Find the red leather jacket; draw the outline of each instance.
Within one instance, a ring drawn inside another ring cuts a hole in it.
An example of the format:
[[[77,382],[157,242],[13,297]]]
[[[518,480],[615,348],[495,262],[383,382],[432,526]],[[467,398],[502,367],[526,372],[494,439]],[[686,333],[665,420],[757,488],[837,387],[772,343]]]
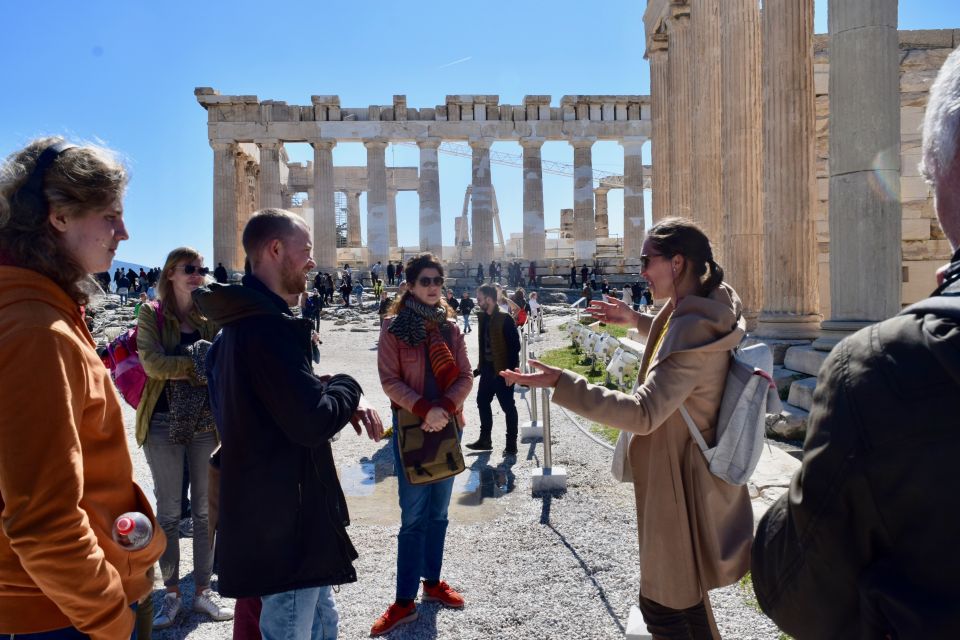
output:
[[[402,341],[389,331],[394,317],[385,319],[381,329],[378,351],[378,367],[381,384],[392,405],[399,406],[423,419],[433,406],[440,406],[457,418],[458,424],[463,425],[463,405],[472,387],[473,382],[472,367],[469,360],[463,335],[455,322],[448,322],[452,343],[450,347],[461,373],[440,400],[434,402],[423,397],[425,371],[428,366],[423,345],[413,347]]]

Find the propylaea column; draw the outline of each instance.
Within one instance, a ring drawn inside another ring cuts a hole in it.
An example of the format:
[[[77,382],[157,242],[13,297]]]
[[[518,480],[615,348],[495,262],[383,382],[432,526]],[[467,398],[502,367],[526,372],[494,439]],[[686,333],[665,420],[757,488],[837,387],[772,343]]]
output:
[[[440,257],[442,253],[442,236],[438,152],[441,142],[441,138],[428,138],[417,142],[420,150],[419,203],[419,231],[420,249]]]
[[[722,235],[726,230],[723,219],[721,184],[722,171],[721,148],[721,35],[719,15],[721,0],[691,0],[691,27],[697,55],[694,69],[696,84],[692,125],[696,139],[696,151],[693,155],[693,175],[697,177],[692,192],[692,209],[694,217],[701,222],[713,246],[715,260],[720,264],[724,262]]]
[[[543,138],[521,138],[520,143],[523,149],[523,255],[528,259],[542,262],[545,257],[545,231],[543,193],[542,152]]]
[[[213,191],[214,197],[213,208],[214,212],[213,263],[222,263],[230,271],[242,271],[243,264],[242,251],[240,240],[242,232],[239,226],[236,185],[237,180],[236,165],[236,155],[237,147],[235,141],[211,141],[214,152],[214,180]]]
[[[336,140],[324,139],[310,141],[314,151],[314,193],[311,199],[313,204],[314,222],[313,255],[319,269],[334,269],[337,263],[337,243],[333,157],[332,150],[336,144]]]
[[[594,189],[595,225],[595,238],[609,238],[608,197],[609,187],[600,186]]]
[[[762,13],[764,117],[764,220],[765,224],[763,306],[757,330],[759,336],[787,339],[815,338],[819,332],[816,249],[812,211],[815,195],[814,168],[815,133],[815,101],[813,79],[813,0],[765,0]]]
[[[472,219],[471,224],[472,246],[472,258],[474,262],[487,263],[493,258],[493,217],[492,194],[492,177],[490,171],[490,154],[491,140],[487,138],[474,138],[469,141],[472,151]]]
[[[280,173],[280,152],[281,143],[275,139],[268,140],[256,140],[260,154],[260,199],[259,208],[281,208],[283,204],[281,192]]]
[[[671,158],[670,153],[672,144],[669,130],[670,110],[668,36],[664,32],[652,35],[648,48],[648,55],[650,62],[650,74],[652,145],[651,149],[652,167],[652,219],[654,223],[672,215],[670,188]]]
[[[360,205],[359,201],[361,192],[353,191],[345,192],[347,205],[347,247],[354,248],[358,248],[362,246],[361,235],[361,228]]]
[[[387,191],[387,201],[389,244],[390,249],[399,247],[397,235],[397,206],[396,201],[398,190],[388,186]]]
[[[389,258],[389,251],[387,187],[385,160],[385,150],[387,146],[387,141],[379,139],[363,141],[367,151],[367,169],[368,181],[367,204],[367,236],[368,260],[372,265],[379,261],[385,264]]]
[[[574,259],[578,261],[590,261],[594,259],[596,254],[596,238],[593,189],[592,148],[596,138],[589,137],[573,138],[570,142],[574,150]]]
[[[721,30],[725,38],[721,58],[723,82],[721,97],[721,145],[724,156],[722,164],[722,191],[724,218],[722,238],[711,240],[724,244],[724,276],[739,294],[748,330],[755,330],[763,299],[764,244],[762,171],[763,145],[761,78],[761,47],[760,12],[756,0],[724,0],[721,4]]]
[[[692,209],[693,171],[693,149],[692,145],[693,125],[693,95],[696,70],[693,44],[690,31],[690,8],[688,4],[673,4],[669,38],[669,128],[671,144],[670,165],[670,201],[673,215],[697,219]]]
[[[643,191],[644,181],[644,170],[642,154],[642,149],[645,139],[641,137],[626,137],[621,142],[624,152],[624,186],[623,253],[625,258],[636,259],[640,257],[645,236],[645,220]],[[654,167],[654,181],[658,172]]]
[[[865,326],[891,317],[900,311],[901,271],[900,137],[900,54],[898,36],[898,0],[861,0],[854,3],[831,0],[829,5],[830,56],[829,209],[830,250],[830,320],[822,323],[823,335],[814,345],[826,351],[847,335]]]

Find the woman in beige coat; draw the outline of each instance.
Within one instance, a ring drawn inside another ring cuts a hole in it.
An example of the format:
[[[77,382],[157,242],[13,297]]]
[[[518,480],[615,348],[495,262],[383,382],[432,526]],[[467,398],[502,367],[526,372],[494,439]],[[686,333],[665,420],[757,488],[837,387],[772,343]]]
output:
[[[620,300],[592,301],[590,314],[606,323],[634,326],[647,336],[638,389],[633,396],[590,384],[577,374],[530,361],[540,372],[526,375],[504,371],[508,383],[555,388],[554,401],[590,419],[631,433],[629,456],[636,498],[640,553],[641,585],[639,603],[649,630],[657,638],[719,638],[709,605],[708,590],[732,584],[747,572],[752,534],[752,512],[746,488],[730,485],[711,474],[678,409],[683,403],[710,447],[715,443],[715,428],[732,350],[745,335],[739,298],[722,280],[723,270],[714,262],[709,240],[695,224],[685,219],[665,219],[651,229],[642,249],[641,268],[656,300],[669,300],[655,317],[636,313]]]

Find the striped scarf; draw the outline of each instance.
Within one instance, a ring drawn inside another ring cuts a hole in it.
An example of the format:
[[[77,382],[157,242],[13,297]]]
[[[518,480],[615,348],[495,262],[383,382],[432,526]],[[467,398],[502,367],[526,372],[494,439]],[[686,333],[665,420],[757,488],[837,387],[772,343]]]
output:
[[[446,309],[442,306],[430,306],[422,304],[410,296],[390,326],[389,331],[411,346],[416,346],[426,341],[431,368],[438,385],[442,391],[446,391],[455,381],[460,374],[460,370],[440,328],[447,326]]]

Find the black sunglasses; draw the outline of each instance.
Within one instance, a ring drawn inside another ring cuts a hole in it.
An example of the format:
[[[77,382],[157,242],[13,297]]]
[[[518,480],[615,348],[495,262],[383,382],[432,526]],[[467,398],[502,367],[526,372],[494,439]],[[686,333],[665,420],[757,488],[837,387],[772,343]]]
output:
[[[436,286],[443,286],[445,279],[443,276],[437,276],[432,278],[424,276],[425,277],[420,277],[417,281],[420,286],[424,287],[428,287],[432,284]]]
[[[197,267],[191,264],[182,265],[183,270],[185,274],[190,275],[194,274],[195,272],[202,276],[206,276],[210,273],[210,269],[206,267]]]
[[[665,257],[664,254],[652,254],[648,255],[644,254],[640,256],[640,264],[642,270],[646,270],[649,266],[651,259],[658,257]]]

